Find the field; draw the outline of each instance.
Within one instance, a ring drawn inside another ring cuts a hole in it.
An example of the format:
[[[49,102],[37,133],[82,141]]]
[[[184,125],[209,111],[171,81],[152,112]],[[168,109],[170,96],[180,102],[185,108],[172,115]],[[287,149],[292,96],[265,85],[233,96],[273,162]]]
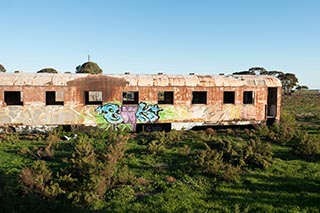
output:
[[[92,131],[86,134],[66,132],[60,129],[46,135],[30,135],[6,134],[0,135],[0,194],[1,212],[86,212],[90,211],[107,212],[320,212],[320,95],[294,95],[283,97],[282,120],[280,124],[269,127],[240,128],[234,129],[210,129],[195,131],[181,131],[142,133],[136,134],[121,132]]]

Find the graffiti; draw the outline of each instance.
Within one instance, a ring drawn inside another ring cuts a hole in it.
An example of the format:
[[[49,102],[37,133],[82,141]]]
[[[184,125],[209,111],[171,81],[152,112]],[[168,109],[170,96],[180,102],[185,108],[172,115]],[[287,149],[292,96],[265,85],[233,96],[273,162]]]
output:
[[[125,105],[121,107],[117,104],[112,103],[108,103],[101,106],[97,107],[95,111],[96,111],[103,115],[104,120],[108,123],[106,124],[112,124],[112,129],[117,129],[118,125],[121,124],[129,124],[131,125],[131,129],[135,131],[136,127],[137,121],[143,123],[152,123],[158,120],[160,117],[157,113],[162,110],[157,104],[151,105],[153,104],[147,104],[143,102],[140,102],[138,106],[136,105]]]
[[[136,129],[136,123],[137,119],[135,115],[135,114],[137,110],[137,106],[135,105],[125,105],[121,107],[121,109],[120,114],[126,124],[131,124],[131,128],[134,132]]]
[[[141,122],[150,122],[152,123],[156,121],[160,118],[158,114],[158,112],[162,110],[157,104],[151,105],[153,104],[147,105],[146,103],[142,102],[140,102],[137,109],[136,114],[137,119]]]
[[[124,123],[134,123],[136,122],[136,118],[135,113],[137,109],[137,106],[122,106],[121,109],[120,114],[124,121]]]
[[[103,114],[104,119],[109,123],[114,124],[118,124],[123,122],[124,121],[121,115],[120,114],[120,108],[118,104],[108,103],[107,104],[100,106],[96,108],[96,111],[102,114]]]

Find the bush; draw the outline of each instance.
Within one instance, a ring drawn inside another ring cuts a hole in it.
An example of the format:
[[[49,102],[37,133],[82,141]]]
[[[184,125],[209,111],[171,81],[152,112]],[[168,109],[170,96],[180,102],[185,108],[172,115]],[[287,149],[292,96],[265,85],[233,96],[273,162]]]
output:
[[[315,160],[317,156],[319,153],[320,143],[320,139],[319,135],[311,135],[306,132],[300,131],[296,133],[292,140],[292,152],[298,156],[299,156],[307,160]]]
[[[268,143],[262,143],[257,137],[256,139],[252,139],[250,140],[248,145],[243,148],[244,152],[243,161],[244,159],[245,163],[246,167],[251,168],[258,168],[262,169],[266,168],[270,166],[272,162],[272,148],[270,144]]]
[[[196,159],[197,159],[195,163],[196,163],[197,168],[201,168],[201,169],[203,173],[208,175],[225,181],[234,182],[238,181],[240,178],[240,167],[235,167],[224,159],[224,153],[225,152],[212,149],[207,145],[206,144],[206,149],[199,152]]]
[[[165,150],[165,146],[163,145],[164,144],[156,140],[151,141],[149,144],[148,142],[147,149],[150,154],[160,154],[164,152]]]
[[[195,157],[196,159],[194,167],[199,167],[202,172],[209,175],[226,181],[230,181],[237,182],[240,178],[241,169],[252,168],[250,169],[258,168],[262,169],[266,168],[271,165],[272,159],[272,151],[270,143],[262,143],[259,138],[251,138],[248,144],[241,146],[238,141],[234,141],[230,138],[226,137],[224,138],[217,138],[213,141],[208,141],[204,143],[206,148],[198,152]]]
[[[296,131],[298,131],[298,126],[294,116],[283,110],[281,114],[281,119],[280,123],[276,123],[271,126],[267,126],[263,125],[258,127],[258,132],[257,130],[258,135],[265,139],[270,141],[271,142],[279,144],[285,144],[289,143],[295,134]]]
[[[126,184],[132,182],[134,178],[125,165],[118,169],[117,166],[120,160],[123,158],[127,142],[129,137],[120,133],[111,133],[107,136],[104,136],[104,142],[102,145],[101,141],[94,141],[86,135],[80,134],[78,138],[69,142],[74,146],[73,151],[70,157],[64,160],[67,166],[61,169],[55,176],[43,160],[36,160],[31,167],[25,168],[21,171],[20,178],[24,186],[26,193],[36,194],[43,198],[54,198],[60,195],[70,200],[75,206],[82,207],[88,207],[93,210],[101,209],[106,204],[104,199],[107,191],[111,189],[116,184]],[[57,137],[48,137],[49,143],[45,149],[51,150],[51,145],[55,142]]]
[[[80,136],[78,141],[77,141],[71,158],[69,159],[70,167],[65,169],[63,172],[65,175],[61,177],[64,182],[68,196],[71,201],[78,206],[86,205],[93,209],[99,209],[102,204],[103,206],[105,193],[114,185],[113,178],[116,173],[116,169],[117,165],[124,155],[125,147],[129,137],[121,134],[114,133],[109,135],[106,139],[104,149],[98,150],[94,150],[92,139],[85,135]],[[118,174],[123,175],[123,171]]]
[[[39,160],[35,161],[34,161],[33,165],[29,168],[25,168],[21,171],[20,178],[25,187],[26,192],[31,192],[39,195],[46,198],[55,197],[59,194],[65,192],[60,188],[59,184],[53,182],[52,177],[52,173],[50,169],[46,165],[45,161]]]

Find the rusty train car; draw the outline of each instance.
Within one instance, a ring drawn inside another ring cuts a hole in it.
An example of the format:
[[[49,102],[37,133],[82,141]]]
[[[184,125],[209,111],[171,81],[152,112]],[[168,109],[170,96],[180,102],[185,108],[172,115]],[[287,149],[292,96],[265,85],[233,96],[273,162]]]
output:
[[[31,73],[1,73],[0,78],[0,126],[4,128],[13,128],[63,125],[78,126],[96,126],[108,129],[126,129],[133,131],[146,127],[150,128],[162,127],[166,129],[190,129],[197,126],[244,125],[251,124],[272,123],[280,120],[281,92],[281,83],[277,78],[270,76],[230,75],[168,75],[162,74],[134,75],[130,74],[114,75],[69,74]]]

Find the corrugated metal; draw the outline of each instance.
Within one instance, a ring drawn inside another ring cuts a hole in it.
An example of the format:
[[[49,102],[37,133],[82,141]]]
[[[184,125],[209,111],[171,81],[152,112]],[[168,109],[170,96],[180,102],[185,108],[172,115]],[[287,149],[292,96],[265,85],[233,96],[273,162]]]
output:
[[[112,75],[62,74],[8,73],[0,73],[0,80],[0,95],[0,124],[20,123],[26,125],[55,124],[97,124],[105,121],[105,117],[97,118],[95,111],[97,105],[87,105],[87,102],[100,102],[119,109],[126,123],[136,124],[138,117],[136,113],[138,109],[151,116],[158,118],[157,122],[164,123],[183,123],[198,122],[206,124],[213,124],[226,123],[235,124],[239,122],[260,122],[266,120],[266,110],[279,121],[280,115],[281,93],[281,81],[271,76],[222,76],[200,75]],[[23,106],[6,106],[4,97],[5,91],[21,91],[21,103],[23,98]],[[46,106],[45,95],[47,91],[56,91],[56,102],[63,101],[64,106]],[[158,91],[173,92],[173,104],[162,104],[158,102]],[[192,96],[195,91],[207,93],[206,104],[192,104]],[[266,87],[276,87],[273,96],[277,98],[277,108],[275,112],[268,104],[269,89]],[[130,100],[138,103],[124,105],[123,94],[130,91],[138,93],[139,100],[134,98]],[[231,91],[235,93],[234,104],[224,104],[224,91]],[[254,102],[250,104],[243,104],[244,91],[252,91]]]
[[[87,74],[60,74],[40,73],[1,73],[0,76],[0,86],[66,86],[68,81],[70,81],[74,80],[78,78],[82,78],[87,76]]]
[[[234,76],[232,75],[228,76],[200,75],[163,75],[165,74],[157,75],[102,75],[95,75],[95,77],[101,77],[99,76],[122,79],[127,81],[127,86],[203,86],[207,87],[218,86],[234,86],[232,87],[243,86],[264,85],[270,87],[280,87],[281,83],[279,79],[271,76],[240,75]],[[36,73],[0,73],[0,86],[5,86],[66,86],[68,82],[89,76],[93,77],[93,75],[83,74],[68,74],[70,73],[62,74]]]

